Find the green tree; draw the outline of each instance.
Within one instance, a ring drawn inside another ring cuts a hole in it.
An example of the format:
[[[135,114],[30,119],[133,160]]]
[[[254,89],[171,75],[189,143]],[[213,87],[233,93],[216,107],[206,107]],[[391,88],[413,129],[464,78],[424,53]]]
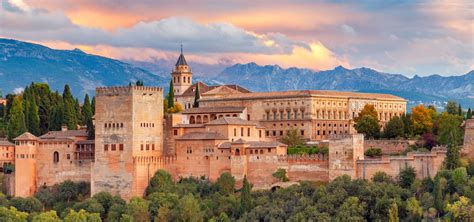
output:
[[[240,203],[240,210],[241,214],[245,214],[244,213],[249,211],[252,207],[251,190],[251,186],[246,177],[245,175],[243,181],[243,186],[241,190]]]
[[[57,211],[52,210],[50,211],[44,212],[37,215],[33,217],[32,222],[60,222],[62,221],[58,216],[56,212]]]
[[[84,123],[87,127],[88,138],[90,139],[94,139],[95,135],[95,133],[92,118],[93,120],[93,115],[92,108],[88,94],[86,94],[84,100],[84,102],[82,108],[82,114],[84,121]]]
[[[199,84],[196,84],[195,92],[195,96],[193,106],[194,108],[198,108],[199,106],[200,95],[199,88]]]
[[[452,145],[448,145],[446,156],[444,160],[444,167],[447,169],[454,169],[460,166],[460,149],[457,145],[451,144]]]
[[[78,212],[74,211],[75,210],[70,210],[68,214],[65,216],[64,221],[65,222],[100,222],[102,221],[99,214],[97,213],[89,213],[86,211],[82,209]]]
[[[149,201],[139,197],[133,197],[130,201],[128,205],[127,204],[126,214],[132,218],[134,222],[145,222],[150,221],[150,216],[148,212],[149,206]]]
[[[272,176],[282,182],[286,182],[289,181],[289,180],[286,174],[286,170],[282,168],[278,168],[280,169],[276,169],[278,170],[272,174]]]
[[[437,122],[438,122],[438,142],[442,144],[447,145],[451,144],[458,145],[462,144],[463,136],[463,132],[461,126],[463,119],[462,117],[445,113],[443,113],[439,118]]]
[[[384,130],[383,135],[385,138],[393,138],[404,137],[405,131],[404,123],[402,119],[400,117],[396,116],[394,116],[385,126]]]
[[[147,188],[146,189],[146,195],[148,195],[154,192],[174,192],[175,190],[174,183],[170,174],[164,170],[158,170],[155,174],[151,179]]]
[[[203,221],[204,216],[202,211],[198,200],[191,194],[188,194],[179,200],[179,213],[178,220],[181,221],[199,222]]]
[[[459,167],[455,169],[454,169],[452,173],[452,183],[456,189],[460,193],[464,192],[463,191],[464,186],[468,183],[469,177],[467,173],[467,171],[465,167]]]
[[[374,105],[366,104],[363,108],[358,114],[358,116],[353,120],[356,122],[361,118],[364,116],[370,116],[377,120],[378,120],[378,112],[376,110]]]
[[[452,204],[448,203],[446,208],[447,212],[451,213],[456,221],[473,221],[474,219],[474,205],[471,203],[469,198],[462,196],[461,196],[458,201],[457,201]]]
[[[414,168],[410,166],[406,166],[405,168],[400,171],[399,178],[400,186],[404,188],[408,188],[412,185],[415,180],[416,176],[416,173]]]
[[[43,207],[42,203],[37,199],[33,197],[21,198],[23,197],[15,197],[10,200],[10,205],[21,211],[30,213],[34,212],[38,212],[42,211]]]
[[[411,118],[411,114],[402,114],[400,118],[402,120],[404,127],[404,137],[409,138],[413,137],[414,133],[414,129],[412,120]]]
[[[8,136],[10,140],[12,140],[16,137],[26,132],[25,118],[21,101],[21,98],[18,96],[16,96],[13,101],[13,104],[10,110],[9,116],[8,129]]]
[[[463,111],[460,103],[458,106],[458,111],[457,115],[462,116],[463,116]]]
[[[63,114],[63,124],[67,126],[67,128],[72,130],[77,128],[78,120],[78,116],[76,108],[76,101],[72,95],[69,85],[66,84],[64,88],[63,95]]]
[[[408,218],[411,221],[421,221],[421,219],[423,215],[423,210],[418,201],[415,197],[412,197],[407,200],[407,207],[406,207]]]
[[[217,180],[215,184],[217,187],[219,192],[224,195],[229,195],[234,193],[235,183],[236,183],[235,179],[230,173],[226,172],[222,174],[221,174],[219,178]]]
[[[290,128],[288,131],[287,135],[281,137],[280,142],[281,142],[289,146],[290,147],[295,147],[304,143],[304,138],[299,134],[298,129],[294,128]]]
[[[396,202],[394,200],[390,206],[389,211],[389,222],[398,222],[399,220],[398,210],[398,206]]]
[[[0,207],[0,219],[1,217],[2,221],[11,222],[23,222],[27,221],[28,215],[28,213],[19,211],[14,207],[7,208],[5,207]]]
[[[348,197],[343,203],[339,209],[338,209],[336,217],[336,221],[351,221],[349,222],[365,221],[365,220],[364,216],[365,212],[364,208],[366,207],[364,202],[360,202],[358,197]]]
[[[445,112],[447,112],[449,114],[454,115],[458,115],[458,104],[454,101],[448,101],[448,102],[445,108]]]
[[[170,209],[176,209],[178,206],[179,197],[177,194],[166,192],[167,193],[161,192],[155,192],[146,197],[150,201],[149,210],[150,212],[152,217],[156,218],[160,218],[160,221],[171,219],[169,213]],[[167,208],[166,212],[164,212],[164,208]],[[161,209],[161,214],[160,212]]]
[[[379,171],[375,173],[372,178],[372,181],[378,183],[389,183],[393,182],[393,178],[391,176],[386,173],[382,171]]]
[[[96,105],[95,107],[96,103],[96,97],[95,96],[92,98],[91,105],[93,115],[95,115],[95,109]]]
[[[440,212],[442,212],[444,208],[443,197],[443,188],[441,182],[441,177],[440,175],[436,175],[434,181],[433,193],[434,201],[434,207]]]
[[[25,91],[23,95],[23,106],[25,114],[25,124],[29,132],[37,136],[41,135],[40,124],[40,120],[38,108],[35,98],[34,94],[31,91],[32,88],[26,87]]]
[[[70,180],[66,180],[58,185],[58,195],[61,200],[69,202],[74,200],[78,198],[77,197],[79,193],[78,188],[75,183]]]
[[[378,119],[377,119],[370,115],[365,115],[361,117],[358,117],[356,121],[355,128],[356,129],[358,133],[360,133],[364,134],[366,138],[377,138],[380,134],[380,127]]]
[[[168,97],[167,95],[168,100],[167,105],[168,103],[168,109],[174,107],[174,88],[172,80],[170,80],[170,84],[169,88]]]
[[[473,115],[471,108],[468,108],[467,114],[466,115],[466,119],[470,119],[474,116]]]

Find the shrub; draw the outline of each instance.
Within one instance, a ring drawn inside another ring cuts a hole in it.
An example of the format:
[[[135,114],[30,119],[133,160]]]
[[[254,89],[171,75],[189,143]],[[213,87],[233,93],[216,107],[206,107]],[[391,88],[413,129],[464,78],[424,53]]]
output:
[[[364,156],[374,157],[378,157],[382,156],[382,150],[379,148],[370,148],[366,150],[364,154],[366,155]]]

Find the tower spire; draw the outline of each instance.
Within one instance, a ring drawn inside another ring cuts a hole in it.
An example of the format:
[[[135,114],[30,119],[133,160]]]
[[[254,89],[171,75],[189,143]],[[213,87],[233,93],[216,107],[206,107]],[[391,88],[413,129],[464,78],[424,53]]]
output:
[[[180,49],[182,50],[180,50],[182,55],[183,53],[183,44],[181,42],[180,47],[181,45]]]

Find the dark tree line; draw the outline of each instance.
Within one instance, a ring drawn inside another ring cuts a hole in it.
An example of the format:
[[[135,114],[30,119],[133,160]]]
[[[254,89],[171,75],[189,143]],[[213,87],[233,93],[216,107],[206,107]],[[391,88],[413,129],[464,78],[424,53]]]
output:
[[[19,95],[10,94],[6,95],[7,103],[3,110],[2,120],[5,124],[5,130],[10,140],[18,136],[27,131],[37,136],[41,135],[49,131],[60,130],[63,125],[70,129],[76,129],[80,126],[87,126],[88,135],[92,139],[94,135],[94,131],[92,122],[92,118],[94,114],[95,98],[91,101],[87,93],[81,106],[78,99],[73,97],[69,85],[65,85],[62,95],[58,91],[52,92],[48,84],[42,83],[32,83]]]

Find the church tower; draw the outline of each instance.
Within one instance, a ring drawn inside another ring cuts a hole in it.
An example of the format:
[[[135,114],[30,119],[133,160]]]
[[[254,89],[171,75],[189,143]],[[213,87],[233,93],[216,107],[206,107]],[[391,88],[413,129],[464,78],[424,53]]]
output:
[[[172,73],[171,72],[172,77],[174,92],[175,95],[182,95],[192,84],[192,72],[190,67],[189,67],[183,54],[182,45],[181,48],[181,52],[179,57],[175,65],[175,67]]]

